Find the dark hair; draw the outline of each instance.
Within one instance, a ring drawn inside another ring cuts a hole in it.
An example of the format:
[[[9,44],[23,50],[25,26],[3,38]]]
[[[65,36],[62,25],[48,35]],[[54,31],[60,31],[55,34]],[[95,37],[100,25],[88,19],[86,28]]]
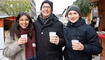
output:
[[[29,24],[27,28],[31,28],[30,27],[32,23],[32,20],[30,16],[25,12],[20,12],[16,18],[16,19],[10,30],[10,34],[11,38],[15,39],[15,35],[19,38],[20,37],[19,33],[20,31],[19,30],[20,26],[18,22],[20,18],[20,17],[24,15],[28,17],[29,21]]]
[[[93,16],[92,20],[98,18],[95,16]]]

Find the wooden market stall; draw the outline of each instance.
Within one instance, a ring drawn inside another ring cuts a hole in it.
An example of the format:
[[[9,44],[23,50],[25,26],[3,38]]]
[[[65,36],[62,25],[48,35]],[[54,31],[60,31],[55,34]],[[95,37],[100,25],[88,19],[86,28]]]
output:
[[[14,17],[3,17],[1,18],[0,16],[0,49],[3,49],[3,47],[6,35],[7,35],[7,33],[11,27],[14,22],[16,18],[17,17],[12,16]]]
[[[100,19],[98,31],[99,30],[98,36],[99,35],[101,43],[103,47],[103,51],[102,51],[100,60],[105,60],[105,0],[91,0],[92,3],[97,3],[98,9],[98,16]]]
[[[99,31],[105,31],[105,0],[100,0],[98,1],[99,5],[98,7],[99,13],[98,11],[100,19]],[[99,38],[101,39],[101,43],[103,47],[103,50],[101,56],[101,60],[105,60],[105,39]],[[105,33],[102,33],[103,36],[105,36]]]

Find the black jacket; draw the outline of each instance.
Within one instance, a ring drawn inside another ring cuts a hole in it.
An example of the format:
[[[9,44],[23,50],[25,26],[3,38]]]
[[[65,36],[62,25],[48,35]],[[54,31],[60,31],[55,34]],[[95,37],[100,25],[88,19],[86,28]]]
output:
[[[97,23],[92,21],[89,25],[92,27],[97,31],[98,31],[98,27],[95,27],[96,24]]]
[[[37,38],[36,36],[37,40],[36,38],[37,44],[36,43],[37,47],[37,56],[38,60],[63,60],[62,57],[62,45],[63,47],[62,43],[64,39],[63,26],[63,25],[54,14],[51,14],[51,16],[47,18],[45,22],[43,22],[43,18],[40,17],[40,14],[38,17],[36,22],[35,20],[34,26],[35,24],[36,34]],[[56,33],[59,37],[60,38],[60,42],[59,45],[52,44],[48,41],[50,40],[49,37],[49,32],[56,32]]]
[[[92,60],[92,54],[98,54],[102,52],[102,47],[100,43],[99,44],[99,39],[97,34],[95,30],[91,27],[85,23],[85,21],[81,18],[75,23],[68,22],[68,23],[65,29],[65,33],[66,45],[64,52],[64,54],[65,60]],[[72,50],[72,46],[71,41],[72,39],[76,39],[80,41],[78,42],[81,42],[84,46],[84,50],[82,51],[76,51]]]

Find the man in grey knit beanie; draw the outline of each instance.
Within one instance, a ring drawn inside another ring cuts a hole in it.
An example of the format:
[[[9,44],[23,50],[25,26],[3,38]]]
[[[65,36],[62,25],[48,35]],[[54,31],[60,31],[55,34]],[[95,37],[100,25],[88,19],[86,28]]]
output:
[[[81,12],[79,7],[75,5],[73,5],[69,7],[66,12],[66,17],[68,15],[69,11],[74,10],[78,12],[81,17]]]

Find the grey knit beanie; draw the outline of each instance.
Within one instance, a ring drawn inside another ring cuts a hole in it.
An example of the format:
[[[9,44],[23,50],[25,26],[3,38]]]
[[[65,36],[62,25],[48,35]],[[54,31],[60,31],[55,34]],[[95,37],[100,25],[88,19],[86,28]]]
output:
[[[41,10],[44,3],[48,3],[50,5],[52,12],[53,10],[53,2],[52,2],[49,0],[44,0],[41,5],[40,10]]]
[[[69,11],[73,10],[78,12],[81,17],[81,12],[79,7],[75,5],[73,5],[69,7],[66,12],[66,17],[68,15]]]

